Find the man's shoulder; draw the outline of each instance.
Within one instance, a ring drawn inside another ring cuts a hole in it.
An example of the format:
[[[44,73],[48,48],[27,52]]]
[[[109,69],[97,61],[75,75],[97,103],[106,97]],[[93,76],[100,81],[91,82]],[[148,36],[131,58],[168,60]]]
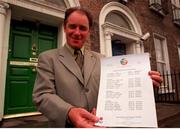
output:
[[[40,53],[39,57],[43,57],[46,58],[44,57],[49,58],[53,57],[53,58],[57,56],[59,52],[59,50],[62,48],[56,48],[54,49],[47,50],[41,53]]]
[[[40,55],[47,55],[57,53],[59,49],[57,48],[53,49],[47,50],[41,53]]]

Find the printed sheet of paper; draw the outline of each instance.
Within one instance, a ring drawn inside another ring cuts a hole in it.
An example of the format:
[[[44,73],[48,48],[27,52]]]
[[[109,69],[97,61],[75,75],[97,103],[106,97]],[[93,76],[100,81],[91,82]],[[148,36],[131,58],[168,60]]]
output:
[[[98,98],[97,111],[96,116],[104,118],[95,125],[110,127],[157,127],[157,121],[155,105],[153,89],[152,81],[148,73],[150,71],[150,67],[149,54],[145,53],[143,54],[131,55],[117,56],[106,58],[101,59],[101,76],[99,93]]]

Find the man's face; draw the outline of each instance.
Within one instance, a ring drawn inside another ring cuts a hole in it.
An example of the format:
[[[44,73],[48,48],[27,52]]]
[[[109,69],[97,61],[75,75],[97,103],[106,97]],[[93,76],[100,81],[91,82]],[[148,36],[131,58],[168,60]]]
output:
[[[89,34],[89,23],[88,19],[86,15],[81,13],[81,12],[76,11],[74,12],[68,17],[67,22],[64,26],[64,30],[66,34],[66,38],[68,45],[70,45],[72,48],[77,49],[81,48],[84,44]]]

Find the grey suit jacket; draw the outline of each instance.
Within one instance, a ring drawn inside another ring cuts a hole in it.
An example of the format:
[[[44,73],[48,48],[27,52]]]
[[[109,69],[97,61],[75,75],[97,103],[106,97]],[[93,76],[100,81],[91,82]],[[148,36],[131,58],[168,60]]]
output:
[[[79,67],[75,61],[73,57],[69,51],[66,47],[62,47],[62,48],[50,50],[40,54],[38,62],[37,71],[37,75],[33,92],[33,100],[38,110],[44,114],[48,118],[50,127],[65,127],[68,112],[71,107],[82,107],[90,111],[91,111],[93,107],[96,107],[100,78],[100,59],[103,55],[91,51],[85,50],[84,55],[84,79]]]

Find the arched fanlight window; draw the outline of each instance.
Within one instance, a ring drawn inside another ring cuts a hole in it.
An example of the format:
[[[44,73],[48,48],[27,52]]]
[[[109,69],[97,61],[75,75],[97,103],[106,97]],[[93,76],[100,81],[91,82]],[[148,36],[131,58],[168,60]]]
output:
[[[132,27],[130,25],[130,21],[129,23],[127,19],[125,15],[124,17],[124,15],[119,13],[115,11],[113,11],[111,12],[106,16],[105,21],[106,22],[111,23],[118,26],[125,28],[129,30],[132,30]]]

